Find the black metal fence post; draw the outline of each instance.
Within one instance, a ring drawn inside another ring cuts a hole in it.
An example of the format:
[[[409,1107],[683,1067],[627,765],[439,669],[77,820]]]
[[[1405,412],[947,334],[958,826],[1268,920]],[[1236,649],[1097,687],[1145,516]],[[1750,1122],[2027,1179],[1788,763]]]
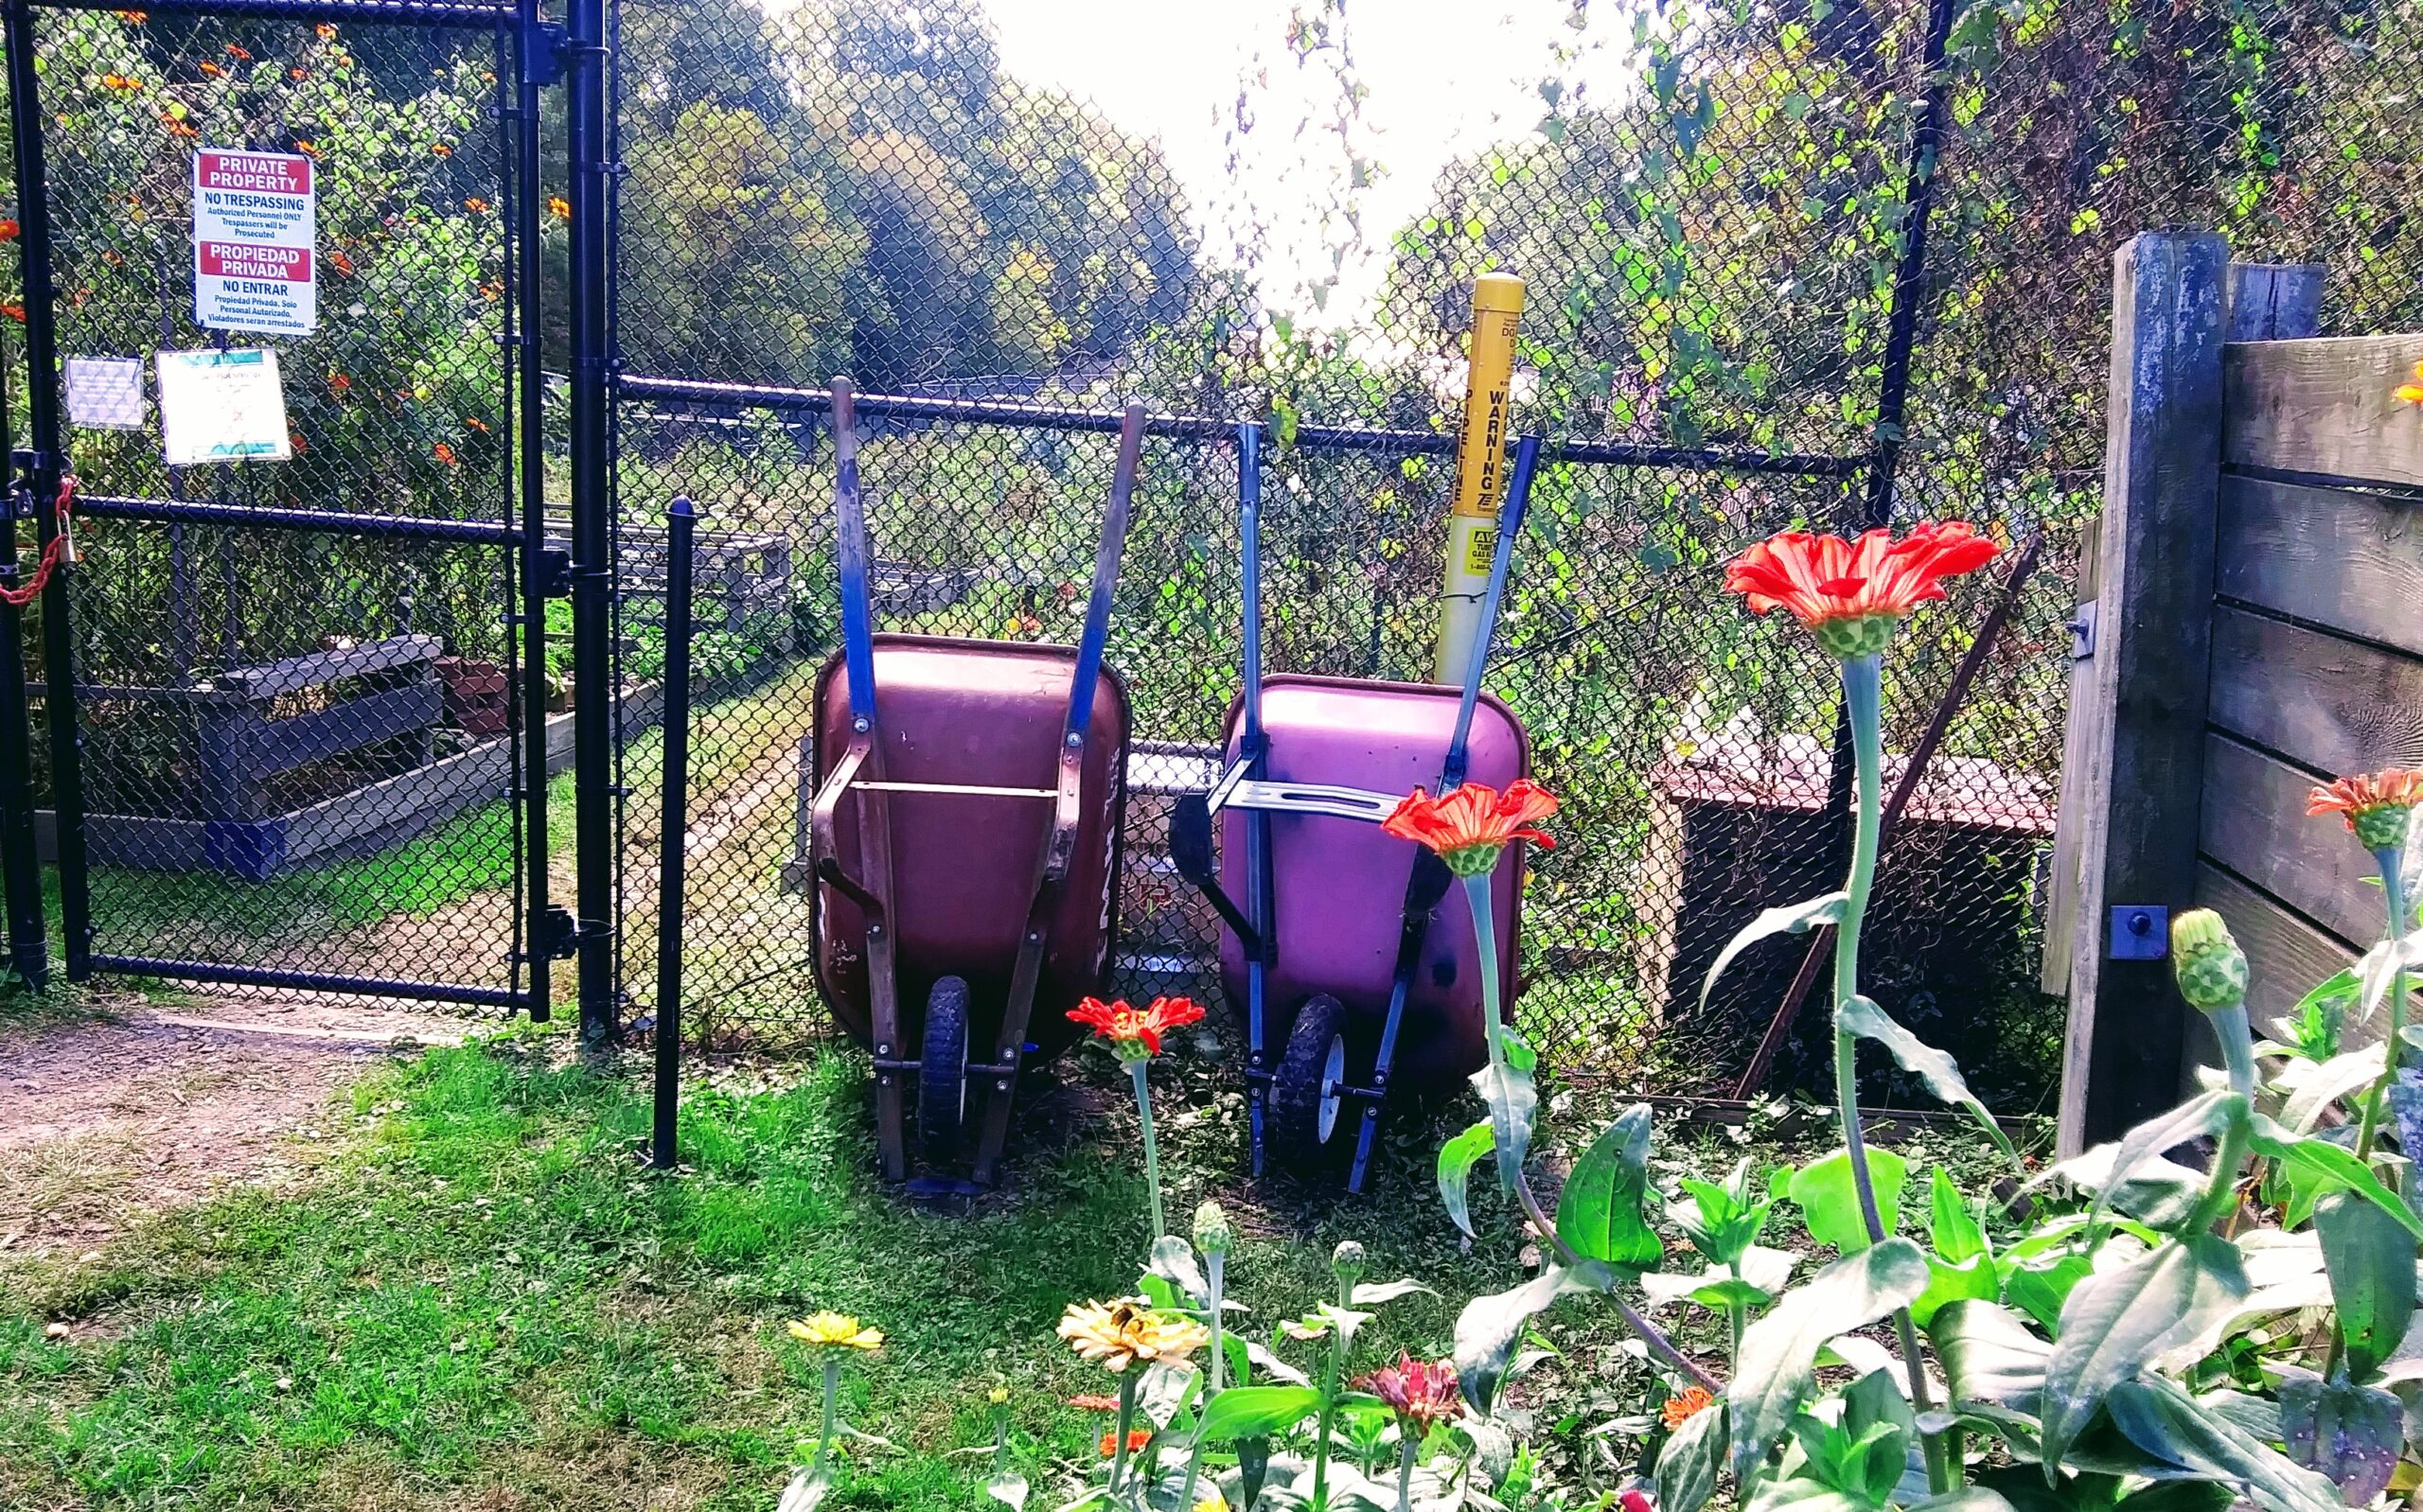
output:
[[[696,514],[688,497],[677,497],[670,505],[665,617],[657,993],[654,1039],[654,1107],[650,1164],[665,1170],[677,1164],[679,1089],[681,1044],[683,883],[685,868]]]
[[[566,124],[568,159],[570,406],[569,431],[572,527],[577,883],[580,1033],[585,1044],[604,1043],[617,1032],[614,744],[619,735],[611,654],[612,521],[610,517],[609,327],[612,251],[608,227],[606,0],[572,0],[567,14]]]
[[[41,899],[30,761],[31,736],[24,658],[22,611],[0,600],[0,895],[5,895],[10,965],[27,986],[46,986],[49,967],[44,916]],[[14,588],[19,581],[13,495],[0,495],[0,589]],[[7,393],[5,358],[0,358],[0,446],[14,446]]]
[[[22,260],[27,380],[27,436],[10,460],[37,515],[40,540],[46,548],[60,529],[54,516],[66,464],[62,440],[49,211],[31,5],[26,0],[9,0],[5,19],[8,84]],[[45,687],[44,697],[66,976],[77,982],[90,976],[90,929],[72,632],[69,618],[68,585],[73,569],[63,564],[53,574],[42,597]]]
[[[540,82],[554,64],[537,0],[521,0],[513,175],[518,181],[516,273],[522,308],[516,325],[519,466],[521,638],[523,649],[522,799],[524,808],[525,892],[522,946],[528,973],[529,1018],[539,1024],[551,1019],[552,964],[557,943],[552,923],[547,822],[549,674],[547,664],[548,539],[545,514],[545,438],[540,231],[544,201],[540,149]]]

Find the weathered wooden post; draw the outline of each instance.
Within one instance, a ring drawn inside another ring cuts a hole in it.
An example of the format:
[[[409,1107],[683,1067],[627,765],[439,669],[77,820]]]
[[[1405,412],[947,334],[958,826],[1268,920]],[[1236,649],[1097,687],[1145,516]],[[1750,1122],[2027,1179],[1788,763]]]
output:
[[[2167,916],[2191,903],[2197,856],[2221,423],[2221,368],[2228,255],[2225,239],[2213,233],[2162,231],[2137,235],[2115,254],[2105,489],[2086,673],[2073,685],[2089,698],[2070,718],[2090,721],[2070,747],[2080,766],[2066,782],[2058,865],[2076,865],[2067,1035],[2059,1131],[2063,1154],[2108,1137],[2177,1097],[2186,1024],[2168,979]]]

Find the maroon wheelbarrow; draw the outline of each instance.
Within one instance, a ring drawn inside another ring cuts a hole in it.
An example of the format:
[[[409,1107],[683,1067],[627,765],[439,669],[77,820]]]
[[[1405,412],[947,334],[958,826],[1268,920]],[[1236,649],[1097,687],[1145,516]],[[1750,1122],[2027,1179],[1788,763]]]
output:
[[[1063,1053],[1084,1031],[1065,1011],[1103,987],[1112,936],[1130,713],[1122,678],[1102,661],[1142,444],[1143,406],[1126,406],[1083,632],[1075,647],[874,633],[868,539],[859,486],[853,393],[846,378],[833,381],[842,650],[821,671],[805,789],[814,791],[808,824],[815,968],[820,989],[840,1027],[873,1050],[879,1162],[886,1180],[906,1181],[910,1167],[910,1092],[914,1089],[914,1146],[926,1171],[911,1187],[927,1194],[962,1193],[996,1183],[1021,1067]]]

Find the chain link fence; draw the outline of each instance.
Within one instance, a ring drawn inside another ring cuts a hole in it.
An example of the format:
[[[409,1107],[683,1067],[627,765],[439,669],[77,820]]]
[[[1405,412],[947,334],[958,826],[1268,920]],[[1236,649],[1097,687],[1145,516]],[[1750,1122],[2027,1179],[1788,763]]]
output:
[[[33,773],[47,831],[62,796],[45,724],[63,706],[39,669],[48,637],[70,642],[84,857],[91,957],[102,970],[214,981],[234,990],[360,985],[512,1007],[522,990],[524,720],[517,554],[514,55],[507,13],[465,11],[445,26],[405,24],[378,5],[279,18],[64,9],[33,12],[55,346],[64,396],[85,561],[73,571],[65,621],[37,611],[27,635],[34,717]],[[309,335],[278,335],[257,311],[234,331],[198,325],[195,220],[201,194],[221,195],[235,224],[250,191],[203,184],[223,151],[267,154],[311,192],[309,276],[318,304]],[[284,394],[283,458],[166,466],[153,362],[213,351],[273,356]],[[87,406],[113,366],[137,407],[108,420]]]
[[[1112,448],[1054,420],[1140,395],[1159,413],[1269,423],[1264,594],[1271,667],[1370,677],[1427,677],[1452,465],[1431,448],[1343,431],[1441,436],[1457,410],[1471,280],[1497,269],[1527,280],[1515,423],[1551,441],[1488,684],[1526,721],[1567,843],[1539,859],[1524,919],[1523,1024],[1560,1066],[1670,1091],[1729,1094],[1769,1044],[1777,1086],[1819,1073],[1824,1046],[1771,1029],[1805,945],[1762,943],[1704,1007],[1698,983],[1720,943],[1760,906],[1825,889],[1844,848],[1832,671],[1801,637],[1723,600],[1723,562],[1769,530],[1968,519],[2035,561],[1992,644],[1971,656],[2005,579],[1981,577],[1905,629],[1888,663],[1887,753],[1935,749],[1886,851],[1868,959],[1875,993],[2015,1112],[2049,1104],[2062,1020],[2039,969],[2079,532],[2099,505],[2111,249],[2135,229],[2183,221],[2225,229],[2243,256],[2326,263],[2329,330],[2387,330],[2423,321],[2413,108],[2423,34],[2414,8],[2303,0],[2079,9],[2040,0],[1852,0],[1755,8],[1634,2],[1554,9],[1497,133],[1447,163],[1402,210],[1359,47],[1412,23],[1385,10],[1303,0],[1246,58],[1215,183],[1086,102],[1017,76],[979,0],[764,9],[736,0],[624,0],[615,24],[619,571],[614,688],[553,690],[619,707],[626,792],[652,792],[663,661],[663,508],[684,493],[703,511],[687,934],[693,1024],[716,1040],[815,1030],[800,786],[817,670],[838,642],[830,433],[814,398],[832,373],[929,407],[871,419],[862,437],[881,628],[1015,640],[1073,640]],[[116,352],[186,343],[180,190],[115,144],[175,134],[170,106],[229,111],[228,129],[313,137],[329,172],[385,174],[357,226],[331,225],[366,316],[281,349],[304,451],[205,484],[301,506],[499,520],[514,484],[496,287],[515,267],[488,36],[299,27],[45,13],[44,48],[80,112],[57,129],[61,338]],[[87,678],[154,688],[316,651],[323,637],[434,636],[448,656],[512,670],[505,550],[318,538],[273,552],[205,530],[111,524],[108,550],[147,575],[79,573]],[[1122,990],[1210,992],[1215,923],[1167,861],[1168,806],[1203,783],[1240,669],[1235,448],[1208,431],[1150,443],[1110,644],[1136,711],[1115,962]],[[280,914],[279,948],[416,953],[433,972],[469,939],[511,941],[511,804],[263,884],[218,880],[186,914],[95,880],[97,928],[207,951],[262,897],[303,885],[325,912],[350,866],[363,922],[315,935]],[[154,790],[189,803],[171,718],[105,726],[97,702],[86,762],[94,796]],[[630,802],[620,833],[622,976],[645,1014],[659,840],[652,803]],[[90,490],[177,497],[141,449],[80,431],[76,457]],[[562,234],[542,217],[542,308],[562,308]],[[354,56],[358,87],[319,96],[331,49]]]

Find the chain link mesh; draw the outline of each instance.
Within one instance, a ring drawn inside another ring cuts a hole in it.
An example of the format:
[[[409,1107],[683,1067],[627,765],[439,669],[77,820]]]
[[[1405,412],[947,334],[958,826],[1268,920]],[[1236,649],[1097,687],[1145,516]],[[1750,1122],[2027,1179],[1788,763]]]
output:
[[[1760,944],[1703,1009],[1698,981],[1721,942],[1760,906],[1825,890],[1843,848],[1831,669],[1795,634],[1720,602],[1722,562],[1768,530],[1960,518],[2040,554],[1887,847],[1867,960],[1874,994],[1967,1064],[1998,1107],[2040,1107],[2055,1082],[2061,1016],[2038,970],[2080,533],[2099,503],[2111,249],[2145,226],[2215,224],[2244,256],[2325,262],[2329,331],[2389,330],[2422,320],[2410,109],[2423,70],[2423,21],[2408,8],[2278,0],[2077,9],[2040,0],[1580,7],[1542,34],[1534,111],[1438,173],[1412,215],[1366,213],[1383,165],[1356,46],[1404,20],[1305,0],[1242,71],[1224,184],[1184,183],[1161,146],[1009,68],[977,0],[765,9],[739,0],[625,0],[618,16],[618,689],[627,744],[624,787],[651,791],[663,661],[663,506],[679,492],[700,503],[699,717],[686,858],[692,1022],[718,1040],[819,1027],[801,861],[801,772],[817,670],[838,642],[830,433],[812,404],[777,396],[670,396],[649,379],[811,391],[846,370],[864,392],[984,405],[985,419],[873,417],[863,440],[880,627],[1018,641],[1074,639],[1112,448],[1052,418],[1141,395],[1159,413],[1271,423],[1264,591],[1272,668],[1412,679],[1427,676],[1452,465],[1433,452],[1336,449],[1325,427],[1442,434],[1457,405],[1471,279],[1497,268],[1527,280],[1516,424],[1552,439],[1489,682],[1526,721],[1568,843],[1539,860],[1524,920],[1524,1026],[1562,1066],[1678,1092],[1731,1091],[1801,965],[1801,941]],[[497,338],[504,226],[471,204],[503,182],[479,38],[344,30],[45,14],[62,118],[51,138],[65,350],[188,344],[170,100],[289,136],[361,124],[343,160],[377,165],[376,216],[338,234],[375,316],[283,348],[305,452],[230,485],[325,507],[490,519],[508,478]],[[92,682],[163,689],[355,639],[426,632],[469,661],[504,661],[501,553],[112,524],[122,577],[80,572],[80,652]],[[1242,633],[1234,448],[1216,437],[1152,442],[1109,646],[1136,710],[1115,962],[1122,990],[1210,992],[1214,922],[1166,858],[1169,804],[1208,780]],[[1910,624],[1887,663],[1887,753],[1919,748],[2002,584],[1981,578]],[[436,963],[511,930],[399,903],[402,875],[496,876],[479,843],[413,861],[428,837],[356,857],[380,949]],[[175,764],[196,715],[96,700],[87,766],[92,792],[195,800]],[[191,951],[224,949],[244,887],[180,917],[96,879],[99,928]],[[623,826],[622,958],[638,1012],[652,976],[654,806],[632,802]],[[170,485],[141,448],[78,435],[88,488],[153,496]],[[1820,1072],[1811,1013],[1781,1042],[1774,1085]],[[320,97],[329,48],[354,52],[364,87]],[[256,54],[239,76],[203,78],[232,42]]]
[[[59,353],[138,360],[150,384],[153,353],[221,346],[274,350],[284,389],[292,460],[166,467],[150,399],[139,431],[72,426],[67,442],[87,518],[70,600],[95,954],[123,962],[431,983],[498,996],[515,989],[523,824],[510,793],[521,781],[514,564],[502,544],[255,526],[228,517],[167,519],[186,504],[450,522],[506,523],[515,472],[506,343],[511,332],[509,148],[497,80],[510,72],[504,31],[397,26],[370,5],[320,21],[44,10],[36,14]],[[192,230],[195,153],[205,147],[304,155],[315,175],[318,329],[302,337],[209,331],[196,325]],[[34,766],[43,802],[56,795],[39,728]]]

